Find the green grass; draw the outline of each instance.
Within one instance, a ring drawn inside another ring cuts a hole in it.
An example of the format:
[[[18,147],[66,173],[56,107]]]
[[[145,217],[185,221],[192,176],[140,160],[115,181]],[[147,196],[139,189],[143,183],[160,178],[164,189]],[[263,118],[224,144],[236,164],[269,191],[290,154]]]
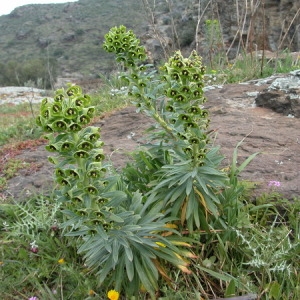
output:
[[[202,243],[192,249],[197,255],[191,262],[189,267],[193,273],[185,274],[171,267],[169,274],[172,283],[169,287],[164,281],[160,282],[159,300],[176,299],[201,299],[211,299],[216,295],[221,295],[225,292],[228,296],[237,291],[242,294],[257,293],[261,299],[299,300],[300,292],[298,268],[300,262],[299,235],[300,218],[294,217],[300,214],[300,198],[293,203],[285,200],[277,195],[275,204],[279,204],[284,213],[280,215],[275,208],[268,217],[270,222],[267,226],[261,223],[259,219],[253,223],[249,221],[248,228],[235,229],[237,236],[234,240],[225,240],[223,232],[217,232],[211,236],[207,233],[195,233],[193,238],[198,238]],[[106,287],[97,285],[97,278],[92,271],[86,268],[82,257],[76,253],[76,240],[65,236],[60,228],[60,224],[63,220],[59,205],[54,199],[40,195],[21,204],[0,204],[0,223],[2,227],[0,234],[0,293],[6,300],[19,299],[25,299],[36,296],[40,299],[106,299]],[[264,195],[259,204],[254,210],[252,205],[245,205],[245,212],[250,218],[258,214],[264,214],[267,209],[265,205],[270,205],[270,199],[274,200],[274,195]],[[139,299],[151,299],[141,290]],[[31,250],[34,245],[38,245],[38,251]]]
[[[265,78],[275,74],[284,73],[288,73],[291,71],[296,70],[300,68],[300,58],[293,58],[289,51],[285,50],[278,54],[278,58],[270,59],[265,59],[262,65],[262,60],[254,56],[252,57],[248,53],[247,55],[243,54],[237,59],[225,64],[221,62],[227,61],[223,59],[214,61],[213,68],[210,66],[207,67],[207,81],[210,80],[209,84],[216,84],[220,83],[225,84],[232,83],[243,82],[254,79]],[[211,80],[214,78],[216,80]]]

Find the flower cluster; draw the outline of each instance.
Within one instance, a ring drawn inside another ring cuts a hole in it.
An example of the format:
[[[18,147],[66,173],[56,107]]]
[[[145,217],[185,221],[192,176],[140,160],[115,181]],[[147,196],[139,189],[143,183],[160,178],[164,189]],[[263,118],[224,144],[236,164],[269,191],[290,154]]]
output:
[[[268,186],[271,187],[271,186],[280,187],[281,185],[282,184],[278,181],[269,181]]]
[[[102,163],[105,157],[102,150],[103,143],[100,139],[100,128],[91,126],[85,127],[90,121],[94,114],[95,108],[90,106],[90,97],[82,94],[82,89],[78,86],[74,86],[69,87],[66,91],[62,89],[56,91],[53,102],[44,99],[41,108],[41,112],[37,119],[37,124],[43,128],[48,134],[46,137],[49,142],[46,148],[49,152],[60,153],[59,157],[50,157],[49,161],[56,165],[55,172],[56,181],[61,187],[57,194],[61,201],[66,202],[74,213],[84,221],[86,221],[88,226],[93,228],[95,224],[102,224],[105,231],[111,224],[104,224],[103,215],[112,208],[105,206],[107,199],[100,196],[101,192],[105,186],[106,182],[103,177],[107,170]]]
[[[178,50],[161,69],[162,73],[162,78],[166,83],[165,94],[167,98],[164,114],[164,119],[167,119],[176,132],[179,139],[183,141],[183,149],[197,165],[202,165],[207,151],[205,147],[209,140],[206,133],[209,124],[208,113],[202,106],[206,99],[203,94],[203,77],[205,73],[205,69],[200,58],[194,50],[188,58],[184,58]]]
[[[50,102],[46,97],[42,102],[41,107],[41,114],[37,117],[36,121],[38,125],[42,127],[45,132],[53,133],[56,132],[77,132],[81,130],[83,126],[89,123],[94,114],[95,110],[94,106],[87,107],[90,103],[90,97],[87,95],[83,95],[80,87],[75,85],[69,87],[66,92],[62,89],[57,90],[54,98],[54,102]],[[59,150],[54,148],[53,150]]]
[[[117,57],[116,60],[123,63],[127,67],[133,67],[137,65],[137,61],[142,61],[146,59],[146,52],[144,47],[140,45],[140,41],[136,37],[134,33],[130,29],[128,32],[125,26],[121,25],[120,27],[115,27],[111,28],[109,32],[105,36],[105,41],[103,47],[107,52],[111,52],[116,53]]]

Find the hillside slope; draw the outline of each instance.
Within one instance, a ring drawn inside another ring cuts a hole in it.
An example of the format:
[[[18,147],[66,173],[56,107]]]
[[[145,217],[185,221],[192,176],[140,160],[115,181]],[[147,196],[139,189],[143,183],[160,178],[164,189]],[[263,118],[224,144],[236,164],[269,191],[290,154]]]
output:
[[[55,58],[60,68],[59,73],[70,73],[79,72],[86,76],[104,71],[112,67],[113,58],[101,49],[104,34],[113,26],[118,26],[122,24],[133,30],[138,34],[144,30],[141,24],[145,23],[145,17],[142,2],[134,0],[80,0],[76,2],[61,4],[35,4],[22,6],[15,9],[11,14],[0,17],[0,64],[13,60],[20,62],[24,62],[39,57],[44,57]]]

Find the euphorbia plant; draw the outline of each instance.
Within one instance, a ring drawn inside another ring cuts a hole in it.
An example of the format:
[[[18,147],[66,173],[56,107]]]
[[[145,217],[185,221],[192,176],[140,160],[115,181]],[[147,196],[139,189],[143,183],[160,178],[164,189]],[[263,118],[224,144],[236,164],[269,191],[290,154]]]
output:
[[[151,130],[152,144],[147,145],[147,150],[135,155],[136,161],[124,170],[130,185],[143,189],[148,192],[148,196],[154,203],[162,201],[165,214],[179,217],[182,225],[192,231],[199,228],[208,230],[210,226],[210,219],[218,218],[218,210],[219,200],[217,196],[228,184],[228,177],[220,169],[219,165],[222,160],[217,148],[211,144],[209,134],[209,121],[208,111],[202,107],[206,99],[203,94],[203,77],[205,69],[200,58],[194,50],[187,59],[178,51],[156,72],[151,65],[142,63],[146,58],[146,51],[132,32],[126,30],[125,26],[113,27],[105,37],[104,49],[115,53],[117,61],[123,63],[126,70],[123,76],[128,82],[130,95],[135,96],[135,103],[138,108],[156,121],[156,125]]]
[[[94,107],[90,105],[90,96],[82,94],[81,87],[71,85],[67,90],[61,89],[57,90],[53,101],[44,99],[41,106],[41,112],[37,119],[37,123],[47,133],[46,137],[50,143],[45,148],[56,155],[48,159],[55,165],[55,178],[58,185],[55,199],[61,203],[66,220],[63,226],[68,236],[78,237],[79,253],[83,253],[87,266],[98,274],[100,284],[111,286],[119,291],[123,290],[126,295],[137,295],[142,285],[153,296],[158,287],[159,273],[171,284],[171,280],[163,267],[161,262],[169,262],[185,272],[189,273],[188,263],[183,256],[193,256],[192,252],[180,250],[176,245],[182,245],[190,247],[186,239],[182,240],[176,233],[174,226],[169,224],[171,220],[162,213],[162,204],[155,204],[144,195],[136,191],[129,190],[119,176],[112,176],[106,175],[107,170],[103,164],[104,156],[102,147],[103,143],[100,139],[100,131],[98,127],[88,125],[95,111]]]

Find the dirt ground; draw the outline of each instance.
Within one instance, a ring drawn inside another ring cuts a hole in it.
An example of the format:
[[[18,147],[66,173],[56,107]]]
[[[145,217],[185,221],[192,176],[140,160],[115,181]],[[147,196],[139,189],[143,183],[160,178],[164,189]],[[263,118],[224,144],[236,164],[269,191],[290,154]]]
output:
[[[260,152],[241,174],[241,178],[255,182],[254,196],[272,190],[280,192],[289,199],[300,196],[300,119],[284,116],[265,108],[254,107],[254,97],[255,93],[265,89],[267,85],[257,85],[253,82],[246,84],[231,84],[209,90],[205,93],[208,99],[206,106],[210,112],[211,122],[211,127],[216,133],[215,144],[221,146],[221,152],[225,157],[223,164],[228,167],[231,163],[232,154],[237,143],[244,139],[238,153],[238,164],[242,163],[251,153]],[[104,148],[107,158],[111,160],[116,168],[121,168],[128,160],[128,153],[139,147],[144,136],[144,132],[153,121],[141,114],[136,113],[135,107],[131,106],[108,115],[94,126],[101,126],[102,140],[106,143]],[[8,181],[8,188],[1,194],[2,198],[11,197],[22,199],[34,194],[43,193],[53,188],[53,173],[52,166],[47,161],[48,152],[44,151],[44,144],[34,149],[23,150],[17,157],[38,167],[19,171],[18,175]],[[268,186],[270,181],[279,181],[282,185],[272,187]]]

